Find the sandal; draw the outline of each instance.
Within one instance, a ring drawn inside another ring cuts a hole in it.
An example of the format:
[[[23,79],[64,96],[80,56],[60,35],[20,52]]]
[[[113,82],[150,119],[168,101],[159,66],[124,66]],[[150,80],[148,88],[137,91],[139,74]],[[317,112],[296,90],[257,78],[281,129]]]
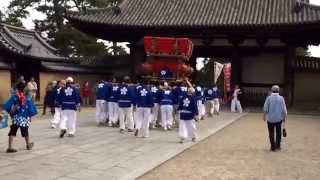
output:
[[[66,130],[61,130],[60,133],[59,137],[62,138],[63,138],[66,133]]]
[[[134,136],[138,137],[139,133],[139,130],[136,130],[134,134]]]
[[[32,150],[32,149],[34,145],[34,143],[32,142],[30,143],[26,146],[27,150]]]
[[[11,148],[10,150],[9,147],[6,151],[6,153],[16,153],[17,151],[18,150]]]

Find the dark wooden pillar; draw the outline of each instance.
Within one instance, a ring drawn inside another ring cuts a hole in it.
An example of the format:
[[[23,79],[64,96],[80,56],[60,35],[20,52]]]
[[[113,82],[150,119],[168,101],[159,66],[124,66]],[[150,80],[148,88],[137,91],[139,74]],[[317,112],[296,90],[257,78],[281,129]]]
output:
[[[294,101],[294,70],[293,66],[295,61],[296,55],[296,47],[292,45],[288,45],[287,47],[285,59],[284,70],[284,85],[285,83],[284,92],[285,97],[286,95],[287,104],[290,106],[292,106]]]
[[[232,50],[231,62],[232,64],[232,69],[231,78],[232,76],[231,83],[231,84],[233,88],[235,84],[241,85],[242,81],[242,61],[240,55],[240,51],[238,46],[234,46]]]
[[[235,84],[241,85],[242,83],[242,61],[241,56],[240,49],[239,45],[243,43],[244,42],[244,38],[240,35],[233,35],[229,37],[229,43],[231,43],[233,45],[231,55],[232,70],[231,75],[231,88],[233,88]]]
[[[131,75],[137,75],[141,69],[141,65],[146,61],[146,54],[145,54],[143,45],[138,44],[135,42],[133,42],[129,44],[130,50],[130,54],[131,64],[130,69]]]
[[[190,65],[193,69],[194,71],[191,76],[192,80],[192,82],[196,82],[197,80],[197,71],[196,67],[197,63],[197,57],[194,55],[193,54],[189,60],[190,64]]]

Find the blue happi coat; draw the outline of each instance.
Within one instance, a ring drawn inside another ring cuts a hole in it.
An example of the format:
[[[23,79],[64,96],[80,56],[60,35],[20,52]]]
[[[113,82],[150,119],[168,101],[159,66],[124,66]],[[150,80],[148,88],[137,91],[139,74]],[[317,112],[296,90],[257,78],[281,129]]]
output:
[[[174,105],[174,96],[172,91],[170,90],[160,90],[159,94],[160,100],[160,105]]]
[[[188,89],[186,86],[180,86],[179,89],[178,93],[180,94],[178,94],[179,100],[179,101],[185,96],[187,95]]]
[[[219,92],[217,88],[208,88],[207,90],[206,88],[205,95],[205,99],[206,101],[211,100],[218,98],[219,98]]]
[[[160,96],[159,98],[160,94],[160,89],[156,86],[152,86],[151,88],[151,92],[153,99],[154,103],[160,103]]]
[[[195,97],[197,101],[205,99],[204,98],[204,94],[203,90],[201,86],[196,86],[195,89]]]
[[[198,116],[198,110],[196,100],[194,96],[192,95],[186,95],[179,101],[179,105],[178,109],[180,112],[180,119],[183,120],[192,120],[194,119],[197,114]]]
[[[59,101],[61,95],[61,91],[62,87],[56,87],[53,89],[53,93],[54,105],[56,107],[61,107],[61,105]]]
[[[118,85],[112,85],[108,88],[110,88],[110,95],[108,99],[108,102],[118,102],[117,97],[117,95],[119,87]]]
[[[17,108],[17,110],[15,114],[13,114],[12,120],[12,124],[14,124],[21,127],[29,127],[31,121],[31,117],[35,116],[38,112],[36,107],[34,104],[31,96],[26,96],[26,100],[25,104],[23,104],[19,103],[19,99],[18,95],[12,95],[10,99],[4,104],[4,110],[10,113],[12,109],[12,107],[16,106]]]
[[[136,102],[137,107],[148,108],[150,108],[154,107],[154,101],[151,90],[146,86],[141,86],[137,89]]]
[[[117,92],[117,98],[118,106],[121,108],[126,108],[130,107],[135,104],[135,87],[129,87],[128,85],[124,84],[125,85],[120,85]]]
[[[106,102],[109,98],[110,94],[110,88],[108,84],[104,82],[102,82],[97,85],[96,94],[96,99],[99,100],[106,100]]]
[[[80,95],[78,90],[75,88],[71,86],[66,86],[66,87],[61,89],[60,95],[58,99],[58,101],[61,105],[62,110],[76,110],[78,105],[80,105],[81,101]]]

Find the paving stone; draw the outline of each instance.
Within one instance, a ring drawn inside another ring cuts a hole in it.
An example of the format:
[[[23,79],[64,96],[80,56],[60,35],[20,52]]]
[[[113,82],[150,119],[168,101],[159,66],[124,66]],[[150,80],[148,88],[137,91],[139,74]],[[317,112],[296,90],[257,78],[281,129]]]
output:
[[[35,180],[39,179],[44,180],[50,179],[59,180],[89,179],[93,180],[134,179],[197,143],[187,142],[183,144],[179,144],[178,132],[175,130],[165,132],[157,129],[151,131],[150,138],[137,138],[131,133],[120,134],[118,128],[110,128],[106,127],[98,128],[94,120],[94,109],[91,109],[79,114],[78,127],[76,137],[72,138],[66,137],[62,139],[58,138],[59,130],[49,128],[49,120],[33,120],[30,133],[32,138],[36,145],[32,151],[26,151],[24,139],[17,137],[14,142],[14,146],[18,148],[19,152],[15,154],[7,154],[0,151],[0,177],[9,177],[12,179],[19,179],[28,180],[28,178]],[[220,117],[215,117],[198,123],[199,140],[203,139],[231,123],[243,115],[227,113],[221,113]],[[7,145],[7,133],[8,129],[0,129],[0,149],[5,150]],[[28,172],[22,175],[21,172]]]

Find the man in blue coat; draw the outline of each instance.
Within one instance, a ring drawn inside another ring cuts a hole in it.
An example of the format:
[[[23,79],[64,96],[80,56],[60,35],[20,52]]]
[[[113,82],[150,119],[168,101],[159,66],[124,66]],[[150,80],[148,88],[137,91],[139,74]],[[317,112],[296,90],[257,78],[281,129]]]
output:
[[[61,132],[60,133],[60,138],[63,138],[66,133],[68,132],[68,137],[73,137],[75,134],[76,130],[77,110],[80,106],[81,101],[80,96],[80,95],[76,89],[73,85],[74,81],[73,82],[73,78],[69,77],[67,79],[66,87],[62,88],[61,90],[58,102],[61,104],[62,114],[62,119],[60,125]]]
[[[159,106],[160,97],[159,99],[159,94],[160,90],[157,82],[155,81],[153,81],[151,87],[151,92],[153,99],[154,105],[151,112],[152,112],[151,123],[152,128],[155,128],[158,121],[160,105]]]
[[[154,106],[154,101],[150,87],[146,84],[148,83],[145,83],[137,89],[136,102],[136,104],[137,108],[135,120],[136,118],[135,126],[136,124],[136,129],[135,136],[138,136],[140,131],[141,136],[145,138],[149,137],[149,127],[151,114],[151,110]]]
[[[59,102],[59,97],[61,94],[61,89],[65,87],[66,83],[66,81],[64,80],[60,80],[57,85],[53,90],[54,95],[53,96],[54,105],[55,109],[55,113],[53,118],[51,122],[51,127],[55,129],[60,123],[62,118],[62,113],[61,104]]]
[[[173,123],[173,111],[174,99],[175,99],[172,91],[171,88],[167,82],[164,82],[164,86],[161,89],[159,94],[160,100],[161,119],[161,124],[164,130],[171,130]]]
[[[187,94],[179,101],[179,106],[178,110],[180,111],[179,133],[180,139],[180,143],[184,143],[182,142],[187,138],[192,138],[192,141],[196,141],[197,136],[196,133],[196,126],[194,118],[198,115],[198,111],[197,104],[194,94],[194,88],[190,87]]]
[[[266,99],[263,107],[264,115],[263,117],[264,121],[267,121],[268,130],[269,134],[269,138],[271,147],[270,150],[273,151],[277,151],[281,149],[281,138],[282,134],[281,133],[281,129],[282,123],[285,123],[287,116],[287,110],[285,101],[283,97],[279,94],[280,92],[280,87],[277,85],[273,85],[271,91],[273,92]],[[275,139],[275,135],[276,133],[276,137]]]
[[[100,81],[96,88],[96,122],[98,126],[105,124],[108,116],[107,107],[107,101],[109,97],[110,94],[109,89],[110,91],[109,85],[105,82],[104,81]]]
[[[114,78],[109,88],[110,93],[109,97],[107,101],[108,101],[108,110],[109,122],[109,126],[116,127],[117,121],[118,123],[119,113],[119,109],[118,105],[117,94],[119,89],[119,85],[117,83],[116,79]]]
[[[215,111],[219,111],[219,108],[218,109],[217,104],[216,102],[220,103],[219,102],[219,92],[216,86],[212,87],[214,88],[210,88],[206,89],[205,94],[205,100],[206,104],[207,112],[209,115],[209,116],[213,116],[213,115]],[[219,107],[219,103],[218,105]]]
[[[123,133],[126,128],[126,123],[128,126],[128,132],[133,132],[134,127],[133,114],[133,107],[135,100],[135,88],[133,88],[128,85],[129,81],[129,77],[125,77],[121,85],[120,84],[118,89],[117,96],[117,100],[119,108],[119,114],[120,128],[120,132]]]
[[[205,112],[204,99],[204,92],[203,88],[199,85],[197,86],[195,86],[195,97],[197,102],[198,112],[199,112],[198,119],[199,119],[203,120],[205,116]]]
[[[176,88],[175,97],[176,95],[175,106],[176,106],[175,111],[175,123],[178,125],[180,121],[180,112],[178,108],[179,107],[179,103],[183,97],[187,95],[188,90],[187,86],[185,82],[182,82],[178,83],[178,84]]]
[[[28,130],[31,122],[31,118],[37,114],[38,113],[31,96],[25,94],[24,90],[26,86],[24,82],[21,82],[17,84],[17,92],[11,96],[11,97],[4,105],[4,110],[8,112],[10,115],[12,119],[12,124],[10,128],[10,130],[8,134],[9,138],[7,153],[14,153],[18,151],[12,147],[13,139],[16,135],[16,134],[19,128],[20,129],[22,137],[26,138],[25,139],[26,145],[27,150],[31,150],[35,143],[31,142],[30,143],[29,134],[29,130]]]

